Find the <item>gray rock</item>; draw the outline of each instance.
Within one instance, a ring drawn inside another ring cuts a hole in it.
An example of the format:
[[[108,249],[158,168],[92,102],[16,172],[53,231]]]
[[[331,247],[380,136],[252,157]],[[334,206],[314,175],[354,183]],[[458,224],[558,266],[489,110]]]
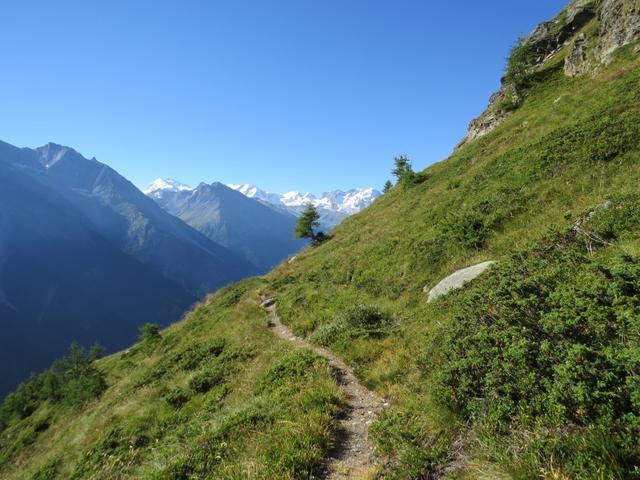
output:
[[[428,303],[445,294],[454,289],[460,288],[466,283],[476,278],[492,265],[497,262],[493,261],[489,261],[459,270],[445,278],[429,291],[428,296]]]
[[[275,304],[276,300],[275,298],[268,298],[261,302],[260,306],[263,308],[267,308]]]
[[[586,36],[582,33],[576,37],[572,48],[565,59],[564,70],[565,75],[572,77],[582,74],[586,70],[587,64],[587,41]]]
[[[600,24],[598,48],[597,53],[600,61],[606,64],[612,60],[615,50],[634,41],[640,39],[640,2],[637,0],[604,0],[601,7],[600,14]]]

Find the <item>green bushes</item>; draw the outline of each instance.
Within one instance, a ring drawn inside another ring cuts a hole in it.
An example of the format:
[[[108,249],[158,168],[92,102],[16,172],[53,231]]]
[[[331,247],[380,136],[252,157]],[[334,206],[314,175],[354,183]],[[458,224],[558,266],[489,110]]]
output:
[[[531,78],[531,68],[534,64],[536,53],[532,44],[526,42],[525,38],[520,38],[512,48],[509,56],[505,70],[504,82],[515,86],[518,91],[529,86]]]
[[[190,371],[195,369],[204,363],[222,354],[227,346],[227,341],[222,338],[219,338],[208,344],[194,344],[173,354],[167,353],[161,359],[155,366],[143,374],[143,376],[137,381],[136,386],[140,387],[169,377],[177,371]]]
[[[98,345],[88,351],[74,343],[70,347],[68,355],[58,360],[47,370],[41,374],[32,376],[28,381],[22,384],[12,393],[8,395],[0,407],[0,431],[4,430],[12,422],[27,418],[43,403],[47,401],[72,406],[78,406],[98,396],[106,389],[106,385],[103,373],[95,367],[94,362],[101,354],[102,350]]]
[[[640,114],[636,112],[614,113],[603,112],[603,113],[572,125],[555,131],[533,146],[534,157],[536,164],[546,167],[575,163],[586,165],[607,161],[620,156],[631,150],[637,149],[640,145]]]
[[[205,393],[215,386],[220,384],[225,380],[226,374],[224,367],[219,364],[215,364],[214,366],[208,368],[201,372],[199,372],[190,379],[189,384],[190,389],[197,393]]]
[[[631,199],[599,211],[587,225],[589,236],[570,230],[548,237],[540,246],[513,256],[511,261],[497,266],[492,275],[485,277],[466,293],[458,294],[447,342],[439,392],[441,399],[463,418],[471,420],[486,438],[502,438],[505,444],[518,445],[523,453],[515,462],[522,471],[533,472],[538,464],[553,461],[566,473],[577,478],[609,478],[640,462],[640,382],[637,375],[640,361],[640,257],[624,254],[611,255],[605,250],[594,257],[587,252],[591,234],[615,239],[633,224],[629,212],[635,212],[635,232],[639,231],[638,215],[640,203]]]
[[[189,401],[190,397],[189,393],[182,388],[178,387],[168,390],[164,396],[165,401],[170,405],[175,408],[179,408]]]
[[[376,305],[357,304],[347,309],[339,315],[331,322],[321,326],[311,335],[310,339],[315,343],[326,346],[329,346],[339,341],[347,341],[357,338],[374,338],[384,336],[393,325],[393,319],[389,313]]]
[[[501,188],[491,196],[468,207],[449,212],[437,225],[440,232],[438,236],[440,245],[445,244],[455,247],[466,249],[478,249],[484,246],[490,234],[505,220],[520,212],[526,203],[526,195],[522,190],[518,189]]]
[[[161,339],[162,338],[159,330],[159,326],[154,323],[146,323],[140,327],[139,332],[139,341],[141,344],[141,349],[146,353],[151,353],[155,348]]]

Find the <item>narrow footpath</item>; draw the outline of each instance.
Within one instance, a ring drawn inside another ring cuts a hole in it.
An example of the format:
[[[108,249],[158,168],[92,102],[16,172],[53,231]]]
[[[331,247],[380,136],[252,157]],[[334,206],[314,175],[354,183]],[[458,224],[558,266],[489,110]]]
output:
[[[347,407],[340,421],[340,429],[338,441],[332,450],[328,459],[326,474],[323,478],[330,480],[359,479],[363,480],[373,478],[378,461],[374,453],[374,445],[368,434],[368,428],[375,421],[382,410],[387,406],[383,399],[360,383],[349,366],[329,350],[312,344],[300,337],[295,336],[288,327],[283,324],[277,312],[274,298],[262,301],[262,306],[267,312],[270,327],[277,336],[302,348],[308,348],[328,360],[330,366],[333,370],[340,386],[345,394]]]

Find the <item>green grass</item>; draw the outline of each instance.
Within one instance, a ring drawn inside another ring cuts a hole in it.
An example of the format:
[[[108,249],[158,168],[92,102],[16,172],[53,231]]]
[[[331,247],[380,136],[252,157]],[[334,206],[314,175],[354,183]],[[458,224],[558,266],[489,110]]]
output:
[[[627,47],[619,52],[617,61],[597,75],[570,79],[563,76],[560,62],[551,60],[529,85],[522,105],[497,130],[457,151],[450,158],[427,169],[424,182],[407,189],[392,189],[361,214],[346,220],[334,232],[331,242],[305,251],[292,264],[283,264],[268,276],[271,295],[277,296],[283,320],[301,335],[332,348],[349,361],[366,383],[392,399],[392,406],[372,429],[380,449],[388,458],[388,478],[421,478],[439,473],[448,465],[456,465],[455,476],[505,478],[528,478],[556,474],[574,478],[633,477],[639,447],[632,441],[635,421],[614,428],[606,420],[612,413],[602,410],[589,416],[588,429],[578,435],[557,435],[550,444],[548,432],[585,428],[558,406],[552,421],[540,412],[523,413],[525,399],[500,407],[501,429],[445,398],[446,372],[455,377],[456,350],[464,358],[463,340],[474,329],[477,318],[455,306],[485,295],[483,282],[476,290],[469,288],[428,305],[423,291],[458,268],[489,259],[499,260],[501,266],[486,275],[496,283],[510,281],[506,268],[515,252],[530,249],[557,228],[566,230],[580,214],[612,198],[637,192],[640,176],[640,64]],[[396,326],[381,336],[355,336],[344,326],[343,315],[357,304],[378,305],[393,317]],[[586,295],[582,302],[594,302],[581,285],[606,280],[579,276],[579,267],[546,253],[554,268],[564,268],[568,285],[549,315],[560,315],[573,296]],[[639,254],[638,235],[623,242],[617,239],[588,264],[606,267],[628,254]],[[491,351],[481,344],[468,361],[485,364]],[[540,383],[556,381],[555,392],[564,384],[544,370],[532,388],[540,390]],[[598,404],[602,397],[591,383],[578,393]],[[468,382],[479,382],[484,373],[471,369]],[[616,415],[632,414],[630,397]],[[465,402],[478,393],[471,389],[458,394]],[[527,379],[523,363],[522,375],[513,370],[525,389]],[[637,337],[629,337],[629,348],[640,348]],[[548,359],[551,366],[559,368],[562,356]],[[624,445],[606,440],[616,434]],[[515,332],[513,341],[527,338]],[[605,349],[604,344],[596,343],[594,350]],[[607,381],[596,375],[592,381]],[[543,424],[532,428],[531,421]]]
[[[108,387],[100,398],[72,407],[45,402],[25,419],[15,419],[3,433],[3,447],[0,451],[1,479],[32,479],[139,478],[169,479],[218,478],[313,478],[320,471],[334,435],[336,420],[342,409],[341,393],[334,381],[326,361],[309,351],[299,351],[276,339],[267,329],[264,314],[257,306],[259,278],[221,291],[199,306],[182,321],[163,331],[150,350],[148,339],[125,351],[98,361],[96,366],[105,374]],[[48,427],[39,431],[35,426],[47,421]]]

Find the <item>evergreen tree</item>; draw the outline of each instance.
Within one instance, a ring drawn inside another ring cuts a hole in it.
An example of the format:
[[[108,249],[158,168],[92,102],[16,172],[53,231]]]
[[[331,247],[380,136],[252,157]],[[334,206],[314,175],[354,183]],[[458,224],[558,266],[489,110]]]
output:
[[[390,191],[393,186],[393,185],[390,180],[387,180],[384,185],[383,189],[383,193],[386,193]]]
[[[401,155],[394,158],[394,168],[391,173],[398,179],[398,183],[402,184],[406,184],[414,182],[415,177],[415,173],[413,170],[411,162],[406,156]]]
[[[319,220],[320,216],[314,204],[308,203],[305,209],[297,220],[295,228],[295,234],[296,238],[307,238],[311,239],[313,243],[318,243],[326,237],[323,232],[316,232],[315,230],[319,225]]]

